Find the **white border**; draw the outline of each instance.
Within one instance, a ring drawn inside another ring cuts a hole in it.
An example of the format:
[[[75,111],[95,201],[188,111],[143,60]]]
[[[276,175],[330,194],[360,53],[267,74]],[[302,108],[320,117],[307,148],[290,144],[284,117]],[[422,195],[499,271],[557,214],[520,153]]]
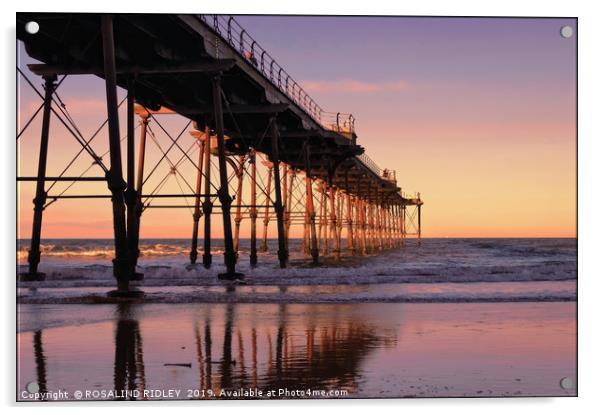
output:
[[[4,230],[0,250],[0,261],[5,271],[2,275],[4,283],[4,314],[8,320],[4,326],[4,339],[1,343],[3,361],[0,388],[4,403],[9,411],[15,409],[14,344],[14,312],[15,290],[14,286],[15,150],[15,77],[15,9],[22,11],[65,11],[157,13],[161,12],[279,14],[357,14],[511,16],[541,16],[578,17],[579,55],[579,228],[579,398],[434,399],[420,400],[384,400],[241,402],[169,403],[139,403],[135,405],[113,404],[116,409],[162,411],[168,406],[178,406],[178,412],[218,411],[222,413],[303,413],[317,409],[340,410],[356,413],[371,411],[374,405],[379,410],[396,406],[396,410],[419,410],[421,415],[459,410],[464,414],[480,413],[505,414],[516,411],[545,409],[546,414],[586,413],[601,405],[596,399],[598,394],[601,343],[599,315],[602,274],[599,269],[600,244],[596,237],[601,233],[600,219],[602,211],[600,145],[602,138],[600,102],[602,65],[599,42],[602,37],[602,21],[595,1],[542,1],[506,0],[497,2],[471,1],[467,0],[396,2],[377,0],[366,2],[307,0],[293,2],[252,0],[188,1],[171,0],[167,2],[109,0],[76,3],[62,0],[34,1],[2,1],[0,16],[3,28],[1,89],[2,93],[0,116],[3,128],[2,147],[3,192],[0,207]],[[34,405],[20,405],[19,411],[52,413],[81,412],[83,404],[47,404],[42,406]],[[107,404],[95,403],[85,410],[103,414],[107,409]]]

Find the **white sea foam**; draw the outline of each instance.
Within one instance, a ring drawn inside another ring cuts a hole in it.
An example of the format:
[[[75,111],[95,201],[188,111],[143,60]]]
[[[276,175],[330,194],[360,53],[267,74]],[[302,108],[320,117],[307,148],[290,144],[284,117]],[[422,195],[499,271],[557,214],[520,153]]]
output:
[[[361,293],[341,292],[321,293],[318,299],[312,292],[282,293],[277,295],[239,290],[236,297],[227,297],[207,291],[199,294],[203,287],[222,289],[224,283],[216,278],[217,274],[225,271],[220,241],[214,241],[213,266],[209,270],[198,264],[191,266],[188,260],[189,249],[187,240],[142,240],[138,271],[144,274],[144,281],[133,283],[149,293],[146,300],[159,302],[212,301],[262,302],[397,301],[537,301],[570,300],[575,298],[574,282],[576,278],[576,241],[572,239],[426,239],[420,247],[412,239],[403,247],[363,257],[344,254],[341,262],[334,262],[330,257],[323,258],[320,266],[312,267],[308,258],[299,253],[300,243],[297,239],[290,242],[291,266],[280,270],[275,253],[275,241],[270,241],[269,253],[260,254],[257,267],[250,267],[248,260],[248,241],[242,241],[237,269],[245,274],[245,282],[252,287],[285,287],[364,286]],[[115,285],[110,258],[114,255],[110,240],[55,240],[45,241],[40,271],[47,273],[46,281],[39,282],[21,282],[21,301],[65,301],[69,298],[77,298],[81,301],[96,290],[102,294]],[[393,290],[388,292],[369,290],[366,286],[388,287],[399,286],[408,287],[412,285],[432,285],[423,292]],[[26,241],[21,242],[19,271],[26,271]],[[497,292],[500,283],[514,283],[518,289],[511,292]],[[474,295],[474,289],[476,283],[491,288]],[[464,293],[453,289],[453,285],[464,286]],[[559,289],[555,284],[564,281],[570,284]],[[37,296],[27,294],[29,289],[38,289]],[[165,295],[155,294],[162,289]]]

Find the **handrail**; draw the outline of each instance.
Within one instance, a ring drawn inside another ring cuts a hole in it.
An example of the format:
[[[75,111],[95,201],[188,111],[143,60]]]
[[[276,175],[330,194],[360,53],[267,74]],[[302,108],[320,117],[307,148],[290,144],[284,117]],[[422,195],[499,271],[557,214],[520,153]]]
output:
[[[380,177],[381,175],[381,170],[375,162],[368,156],[364,153],[363,153],[356,157],[367,167],[367,168],[375,174]]]
[[[198,15],[198,17],[224,41],[230,45],[242,57],[246,59],[262,73],[275,86],[304,110],[312,119],[325,128],[346,135],[350,138],[354,135],[354,124],[355,118],[350,114],[337,113],[336,122],[332,123],[332,114],[320,107],[317,103],[264,48],[255,41],[233,16],[221,15]],[[259,63],[256,57],[259,56]]]

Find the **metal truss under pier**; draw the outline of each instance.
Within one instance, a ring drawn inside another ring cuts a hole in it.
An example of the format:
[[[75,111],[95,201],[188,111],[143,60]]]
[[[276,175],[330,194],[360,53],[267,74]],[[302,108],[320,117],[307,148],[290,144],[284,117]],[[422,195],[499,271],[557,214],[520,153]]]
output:
[[[421,237],[421,194],[407,195],[399,189],[395,171],[380,169],[357,143],[354,115],[324,111],[278,63],[232,17],[219,15],[181,15],[18,13],[17,18],[17,38],[23,42],[29,56],[43,63],[29,65],[30,71],[44,79],[44,91],[38,91],[33,83],[18,69],[43,101],[38,111],[42,118],[38,174],[34,177],[21,177],[17,180],[35,182],[34,216],[28,272],[20,278],[32,280],[45,278],[38,270],[43,212],[47,206],[63,198],[110,198],[112,204],[115,248],[114,273],[118,283],[117,295],[128,295],[130,281],[144,278],[136,270],[141,219],[147,208],[180,208],[186,206],[150,203],[162,198],[192,197],[194,201],[190,261],[197,262],[200,223],[203,218],[203,265],[211,267],[211,216],[217,210],[223,219],[226,272],[218,277],[225,279],[243,278],[236,270],[240,222],[247,219],[251,225],[251,265],[257,264],[257,252],[267,249],[268,223],[276,221],[280,267],[287,267],[290,226],[303,225],[303,250],[316,264],[324,254],[339,259],[342,249],[360,255],[400,246],[409,234]],[[180,160],[194,164],[196,184],[189,194],[164,194],[144,189],[145,179],[156,170],[145,171],[146,140],[152,122],[164,131],[160,119],[164,114],[176,113],[192,121],[190,132],[197,144],[198,158],[193,159],[172,135],[170,149],[181,150]],[[65,76],[95,75],[105,80],[109,158],[108,167],[57,101],[56,91]],[[69,166],[58,176],[46,176],[50,118],[56,116],[81,145],[80,154],[88,154],[105,175],[98,177],[66,176]],[[107,181],[110,195],[48,195],[47,182]],[[122,164],[117,87],[127,89],[127,123],[125,180]],[[38,21],[41,31],[29,35],[24,28],[28,21]],[[250,184],[250,200],[242,200],[243,180]],[[212,159],[217,159],[217,174],[211,175]],[[140,127],[137,152],[135,129]],[[28,121],[18,136],[30,125]]]

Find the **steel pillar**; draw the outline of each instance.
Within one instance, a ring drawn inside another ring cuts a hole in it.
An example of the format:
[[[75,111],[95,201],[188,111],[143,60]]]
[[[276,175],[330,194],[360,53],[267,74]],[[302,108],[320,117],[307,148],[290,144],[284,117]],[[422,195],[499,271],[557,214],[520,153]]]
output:
[[[241,209],[242,201],[242,193],[243,177],[245,156],[240,156],[239,159],[238,170],[236,173],[238,182],[237,182],[236,205],[235,221],[234,240],[234,250],[238,259],[240,227],[242,220],[242,213]]]
[[[406,231],[406,207],[404,204],[402,207],[402,246],[405,245]]]
[[[213,207],[213,203],[210,196],[211,190],[211,171],[210,148],[211,139],[209,127],[205,126],[206,141],[204,149],[205,179],[204,191],[205,195],[202,205],[202,211],[204,219],[203,250],[203,265],[206,269],[210,268],[212,263],[211,244],[211,218]]]
[[[116,69],[113,30],[113,17],[109,15],[101,15],[101,26],[103,50],[105,83],[108,120],[108,129],[110,156],[111,165],[107,175],[108,186],[112,194],[113,225],[114,229],[115,258],[113,262],[113,272],[117,282],[117,291],[110,293],[114,295],[127,295],[129,288],[129,282],[131,275],[131,268],[129,262],[127,233],[126,226],[126,215],[124,195],[126,184],[123,179],[121,160],[120,136],[116,76]]]
[[[394,220],[393,205],[389,204],[388,207],[388,214],[389,232],[390,248],[393,248],[395,243],[395,233]]]
[[[135,98],[135,83],[134,79],[130,78],[127,84],[128,89],[127,96],[127,134],[126,138],[127,142],[127,152],[126,156],[127,164],[127,187],[124,193],[127,212],[127,223],[126,221],[129,257],[130,277],[131,280],[143,280],[143,274],[136,272],[136,267],[139,254],[139,228],[138,224],[139,220],[138,211],[138,195],[136,190],[135,161],[135,138],[134,134],[135,128],[135,112],[134,108]]]
[[[346,189],[346,205],[347,227],[347,248],[349,252],[353,253],[356,251],[354,243],[354,234],[353,225],[354,227],[352,199],[347,182]],[[346,175],[346,177],[346,183],[348,180]]]
[[[336,233],[339,257],[342,249],[342,240],[343,220],[344,214],[343,216],[344,200],[343,193],[342,189],[338,189],[336,194],[337,204],[337,216]]]
[[[285,245],[288,253],[289,249],[289,239],[290,229],[292,222],[292,199],[295,182],[296,174],[293,168],[289,166],[288,169],[289,176],[288,187],[288,196],[285,192],[286,205],[285,210]]]
[[[371,199],[372,197],[372,187],[369,181],[368,185],[366,207],[366,219],[367,241],[367,252],[372,253],[374,246],[373,223],[373,207]]]
[[[319,228],[320,248],[325,256],[328,254],[329,248],[327,234],[327,225],[326,221],[327,209],[326,184],[325,181],[319,184],[320,190],[320,209]]]
[[[335,259],[339,259],[340,251],[337,242],[337,218],[335,206],[335,190],[332,185],[332,181],[329,177],[329,197],[330,219],[330,225],[329,234],[333,244],[333,252]]]
[[[231,217],[230,212],[232,200],[229,194],[225,147],[223,117],[221,79],[220,75],[215,75],[212,80],[212,90],[217,138],[220,185],[218,192],[218,197],[220,201],[222,213],[224,238],[224,260],[226,267],[226,272],[218,275],[218,279],[225,279],[230,280],[243,278],[243,274],[237,273],[235,269],[236,261],[236,256],[233,243]]]
[[[268,227],[270,219],[270,213],[269,209],[271,200],[270,201],[271,193],[271,186],[273,173],[274,163],[267,161],[265,161],[264,164],[268,169],[268,173],[266,191],[266,195],[264,215],[263,224],[263,232],[261,250],[263,252],[267,252],[268,248],[267,239]]]
[[[356,183],[356,193],[355,202],[356,208],[355,212],[356,218],[355,217],[356,231],[356,238],[357,252],[361,255],[365,255],[365,233],[364,233],[362,217],[363,215],[363,201],[360,197],[360,189],[361,179],[358,175]]]
[[[311,175],[311,166],[309,145],[305,145],[305,154],[306,186],[306,198],[307,200],[306,207],[308,215],[308,222],[310,245],[310,253],[314,264],[318,264],[319,258],[319,252],[317,240],[315,218],[316,216],[313,201],[313,191]]]
[[[418,231],[417,229],[418,237],[418,244],[420,247],[421,243],[421,206],[419,203],[417,207],[418,211]]]
[[[140,225],[141,223],[141,216],[143,212],[142,193],[144,178],[144,174],[145,156],[147,129],[149,121],[149,114],[147,113],[141,115],[141,130],[139,146],[136,192],[136,235],[139,240]],[[136,262],[137,262],[140,252],[138,248],[135,254],[136,254]]]
[[[287,218],[288,188],[288,165],[284,163],[280,163],[281,168],[281,172],[284,171],[281,174],[282,188],[283,201],[282,202],[283,213],[284,233],[285,249],[288,249],[287,226]]]
[[[37,177],[36,184],[36,193],[33,201],[34,207],[34,213],[32,227],[32,234],[28,259],[29,268],[27,273],[20,274],[19,279],[23,281],[37,281],[45,279],[45,274],[37,272],[41,254],[40,251],[42,222],[44,206],[46,202],[47,194],[45,190],[45,181],[48,149],[50,120],[53,94],[56,87],[56,75],[44,76],[45,84],[45,90],[43,114]]]
[[[256,194],[257,190],[256,169],[256,153],[254,149],[252,149],[249,155],[249,159],[251,168],[251,207],[249,212],[251,223],[251,236],[250,259],[250,266],[256,266],[257,262],[257,240],[256,223],[258,215],[257,204],[257,199]]]
[[[399,246],[399,205],[397,204],[392,205],[393,211],[393,227],[394,244],[396,247]]]
[[[271,117],[271,124],[272,135],[271,144],[271,157],[274,164],[274,179],[275,201],[274,207],[276,212],[278,236],[278,256],[281,268],[285,268],[288,258],[288,254],[285,243],[285,233],[283,219],[283,208],[281,188],[279,151],[279,135],[276,117]]]
[[[382,202],[381,195],[379,190],[377,190],[377,200],[375,209],[376,215],[377,240],[378,251],[382,251],[384,247],[383,238],[383,233]]]
[[[201,216],[201,197],[200,195],[202,187],[203,166],[203,162],[205,150],[205,145],[209,145],[209,129],[206,125],[203,137],[199,136],[197,137],[199,144],[199,154],[197,166],[197,178],[195,191],[196,193],[194,204],[193,219],[193,227],[191,244],[190,259],[191,264],[195,264],[198,256],[198,239],[199,223]]]

